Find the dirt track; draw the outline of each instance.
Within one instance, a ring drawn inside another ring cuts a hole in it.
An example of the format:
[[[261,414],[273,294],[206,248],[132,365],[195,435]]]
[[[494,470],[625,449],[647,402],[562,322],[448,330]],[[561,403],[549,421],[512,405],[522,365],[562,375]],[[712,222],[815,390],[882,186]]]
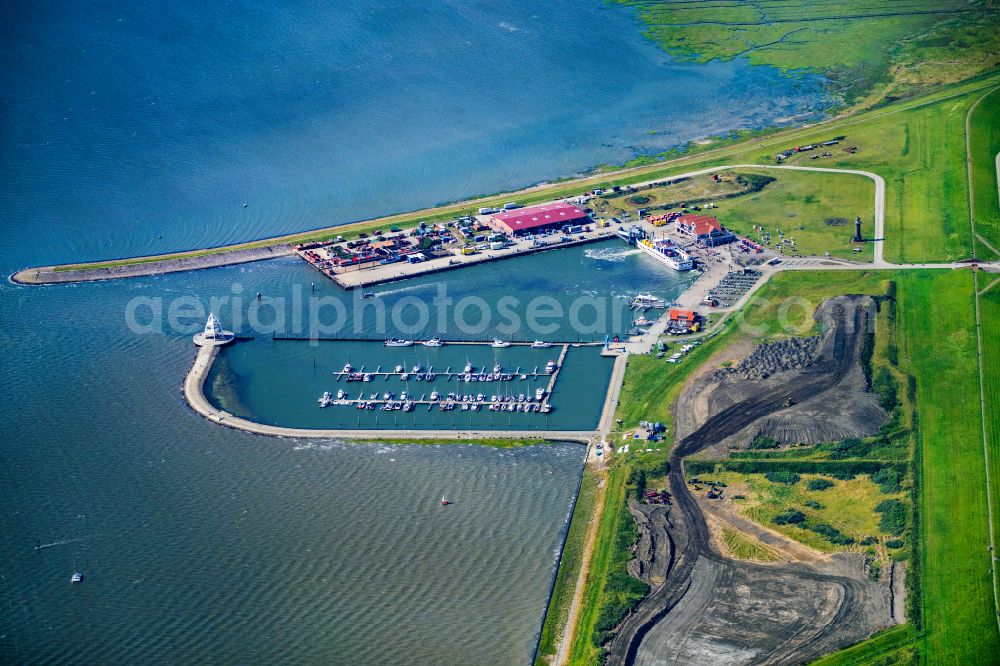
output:
[[[608,664],[639,664],[800,663],[863,638],[892,622],[881,587],[866,580],[859,558],[841,555],[820,567],[801,564],[761,565],[727,559],[712,550],[708,527],[697,502],[685,482],[681,460],[735,434],[751,424],[794,403],[803,403],[834,390],[856,366],[871,314],[867,297],[842,297],[827,302],[824,307],[830,329],[819,358],[767,391],[757,391],[708,417],[703,424],[677,444],[671,452],[669,482],[676,501],[669,513],[643,512],[661,525],[640,527],[641,536],[665,529],[669,550],[661,552],[655,540],[651,545],[670,565],[663,585],[644,576],[653,586],[653,591],[625,621],[609,646]]]

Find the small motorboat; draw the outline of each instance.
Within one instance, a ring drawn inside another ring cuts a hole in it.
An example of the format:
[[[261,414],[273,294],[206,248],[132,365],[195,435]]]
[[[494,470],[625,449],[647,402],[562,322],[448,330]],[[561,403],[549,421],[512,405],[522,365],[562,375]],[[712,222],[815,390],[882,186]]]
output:
[[[77,569],[74,561],[74,571],[71,577],[70,582],[73,584],[78,584],[82,582],[84,577],[82,572]]]
[[[545,396],[546,390],[540,387],[536,389],[535,396],[536,400],[537,400],[541,401]]]
[[[431,392],[430,397],[431,402],[436,401],[439,399],[439,392],[435,390]]]
[[[505,341],[497,338],[492,341],[491,347],[496,348],[503,348],[510,347],[511,342]]]
[[[545,372],[547,373],[553,373],[556,367],[556,363],[554,360],[550,360],[546,365]]]
[[[391,338],[384,343],[386,347],[408,347],[414,344],[412,340],[408,340],[400,338]]]
[[[398,374],[404,372],[404,366],[398,363],[395,367],[394,372]]]
[[[352,373],[353,369],[353,368],[352,364],[348,362],[344,366],[342,372],[346,374]]]
[[[362,380],[364,382],[370,382],[372,379],[372,375],[369,373],[364,373]]]
[[[469,362],[468,361],[464,368],[463,373],[464,374],[469,374],[473,372],[473,365]]]
[[[415,374],[421,373],[423,369],[422,365],[418,362],[412,367],[411,371],[414,375]]]
[[[423,342],[423,346],[430,347],[444,347],[444,342],[439,338],[433,338]]]
[[[322,408],[328,407],[332,401],[332,395],[328,392],[324,392],[318,400],[319,406]]]
[[[535,340],[530,346],[532,348],[547,348],[551,347],[551,344],[547,342],[539,340]]]
[[[499,363],[494,366],[493,370],[493,374],[496,375],[500,374],[502,370],[502,366]]]

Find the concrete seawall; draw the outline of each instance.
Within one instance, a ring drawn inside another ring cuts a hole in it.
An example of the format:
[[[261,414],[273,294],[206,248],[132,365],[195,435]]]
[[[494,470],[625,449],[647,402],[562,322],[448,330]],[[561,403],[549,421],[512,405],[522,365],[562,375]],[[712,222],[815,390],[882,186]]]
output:
[[[288,244],[276,244],[259,248],[240,250],[231,250],[198,256],[181,256],[172,258],[166,254],[162,260],[152,257],[140,263],[78,270],[54,266],[24,269],[11,275],[11,280],[17,284],[38,285],[83,282],[147,276],[240,264],[292,255],[293,251]]]
[[[355,439],[409,439],[440,440],[444,439],[465,440],[488,439],[541,439],[587,443],[599,434],[595,431],[565,431],[443,430],[364,430],[292,428],[255,423],[214,407],[204,394],[204,384],[218,352],[218,346],[199,347],[193,364],[184,381],[183,390],[185,398],[192,409],[207,419],[220,425],[261,435],[296,438]]]

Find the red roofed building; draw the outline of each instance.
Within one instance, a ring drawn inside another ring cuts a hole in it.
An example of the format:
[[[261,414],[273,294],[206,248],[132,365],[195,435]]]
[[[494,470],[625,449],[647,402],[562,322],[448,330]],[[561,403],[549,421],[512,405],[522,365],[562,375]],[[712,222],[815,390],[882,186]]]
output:
[[[582,224],[588,220],[587,214],[580,208],[573,205],[560,202],[535,206],[498,213],[493,215],[491,219],[494,227],[499,231],[516,235],[536,232],[545,229],[558,229],[566,225],[577,225]]]
[[[689,237],[705,245],[714,246],[734,242],[737,238],[722,226],[716,218],[704,215],[689,214],[678,217],[675,222],[675,230],[679,233]]]
[[[683,330],[689,331],[697,328],[699,315],[693,311],[673,308],[669,310],[670,330],[674,331]]]

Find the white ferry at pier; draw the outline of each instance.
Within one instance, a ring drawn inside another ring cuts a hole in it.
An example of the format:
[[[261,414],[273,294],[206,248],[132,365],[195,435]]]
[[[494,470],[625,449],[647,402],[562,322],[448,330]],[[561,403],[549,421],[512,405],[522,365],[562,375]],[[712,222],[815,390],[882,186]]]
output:
[[[636,247],[645,253],[676,271],[684,271],[691,270],[694,266],[693,257],[668,239],[642,239],[636,243]]]

